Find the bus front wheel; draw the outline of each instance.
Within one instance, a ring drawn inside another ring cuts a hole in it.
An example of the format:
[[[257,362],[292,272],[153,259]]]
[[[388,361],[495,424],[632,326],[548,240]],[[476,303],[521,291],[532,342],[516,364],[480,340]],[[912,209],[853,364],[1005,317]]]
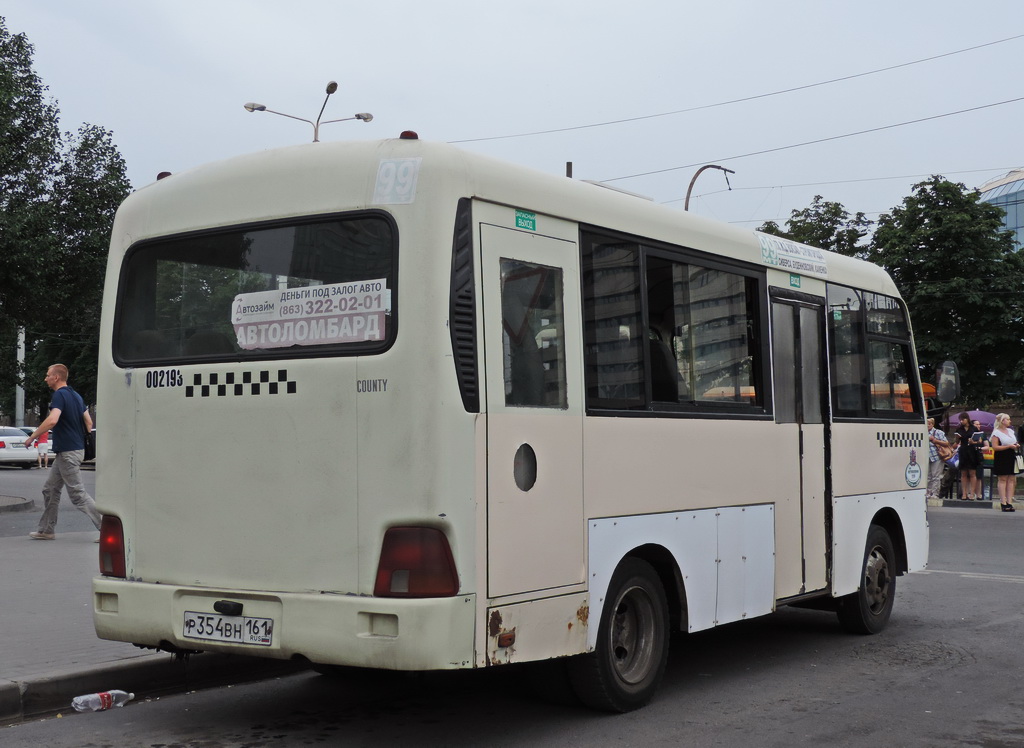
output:
[[[650,564],[638,558],[627,558],[618,567],[612,578],[601,614],[595,651],[568,661],[570,681],[579,699],[589,707],[616,712],[626,712],[643,706],[651,699],[662,677],[667,659],[669,632],[668,606],[664,589],[658,576]]]
[[[837,612],[840,623],[848,632],[862,634],[876,634],[884,629],[889,619],[894,603],[896,584],[896,566],[893,545],[888,532],[881,526],[871,525],[868,532],[859,590],[839,598]]]

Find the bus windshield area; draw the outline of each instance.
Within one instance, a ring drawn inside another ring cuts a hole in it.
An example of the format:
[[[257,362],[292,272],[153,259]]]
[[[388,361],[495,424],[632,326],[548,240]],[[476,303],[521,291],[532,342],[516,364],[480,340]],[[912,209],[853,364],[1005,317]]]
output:
[[[128,251],[121,278],[113,343],[115,360],[123,365],[192,360],[225,360],[347,353],[373,353],[389,346],[395,333],[395,276],[396,238],[392,223],[381,215],[365,215],[232,229],[141,242]]]
[[[889,296],[866,292],[836,284],[828,284],[828,321],[830,330],[832,375],[834,379],[833,406],[836,417],[854,417],[891,416],[895,414],[922,415],[922,403],[913,369],[912,345],[906,312],[899,300]]]

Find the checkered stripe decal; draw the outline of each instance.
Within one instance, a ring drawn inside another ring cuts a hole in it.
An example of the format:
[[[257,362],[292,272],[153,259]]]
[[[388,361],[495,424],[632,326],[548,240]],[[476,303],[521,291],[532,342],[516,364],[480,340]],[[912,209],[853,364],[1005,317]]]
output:
[[[201,374],[194,375],[192,384],[185,387],[185,397],[219,397],[234,396],[293,394],[297,393],[297,382],[288,379],[288,370],[279,370],[275,372],[265,370],[257,372],[248,371],[240,373],[233,372]]]
[[[905,448],[912,447],[921,448],[925,440],[920,432],[877,432],[876,437],[879,448]]]

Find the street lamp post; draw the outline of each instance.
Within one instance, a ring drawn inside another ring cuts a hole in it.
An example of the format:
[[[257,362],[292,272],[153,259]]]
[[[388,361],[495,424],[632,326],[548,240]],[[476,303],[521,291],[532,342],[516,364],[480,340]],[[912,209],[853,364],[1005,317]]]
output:
[[[266,112],[305,122],[313,126],[313,142],[319,142],[319,127],[323,124],[353,120],[360,120],[366,122],[372,121],[374,115],[364,112],[348,117],[321,122],[321,118],[330,96],[337,91],[338,86],[337,82],[332,81],[327,84],[325,100],[315,122],[310,120],[285,113],[268,109],[265,105],[252,102],[245,103],[244,108],[250,112]]]
[[[695,182],[698,176],[704,171],[708,169],[718,169],[725,172],[727,185],[731,191],[731,186],[728,179],[728,174],[734,174],[736,171],[714,164],[701,166],[697,171],[692,178],[689,184],[684,203],[684,210],[688,210],[691,193]]]

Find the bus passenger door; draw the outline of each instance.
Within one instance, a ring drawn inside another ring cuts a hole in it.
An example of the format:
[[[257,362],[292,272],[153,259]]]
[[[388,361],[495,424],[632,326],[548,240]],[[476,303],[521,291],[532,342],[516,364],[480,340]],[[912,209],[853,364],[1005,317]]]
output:
[[[802,559],[803,592],[818,590],[827,586],[826,473],[830,451],[826,448],[827,431],[823,381],[825,376],[824,355],[824,300],[813,297],[803,297],[799,300],[774,298],[772,314],[775,418],[778,424],[793,424],[798,431],[799,454],[794,456],[792,464],[799,470],[799,506]]]
[[[487,415],[487,569],[488,598],[582,584],[586,580],[582,488],[582,429],[583,407],[580,289],[577,245],[573,242],[481,223],[481,235],[484,357]]]

